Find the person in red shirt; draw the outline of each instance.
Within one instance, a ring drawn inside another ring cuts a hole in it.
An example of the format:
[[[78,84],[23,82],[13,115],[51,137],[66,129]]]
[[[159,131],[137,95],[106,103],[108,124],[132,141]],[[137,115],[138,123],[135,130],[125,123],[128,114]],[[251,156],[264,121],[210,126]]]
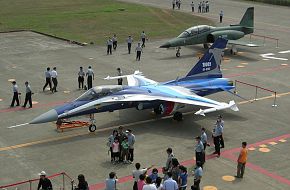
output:
[[[237,175],[235,177],[239,178],[243,178],[244,173],[245,169],[245,166],[247,161],[247,157],[248,151],[246,147],[247,146],[247,142],[242,142],[242,148],[239,155],[237,162],[238,163],[237,166]]]

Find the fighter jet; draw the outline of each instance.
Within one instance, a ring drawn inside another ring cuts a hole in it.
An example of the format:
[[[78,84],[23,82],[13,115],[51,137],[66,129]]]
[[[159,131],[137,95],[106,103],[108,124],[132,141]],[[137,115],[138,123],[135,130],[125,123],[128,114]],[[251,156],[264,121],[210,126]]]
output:
[[[177,37],[170,40],[164,44],[159,47],[162,48],[168,48],[175,47],[177,48],[176,57],[180,57],[180,47],[183,46],[194,45],[199,44],[203,44],[206,49],[208,48],[209,44],[213,42],[220,37],[228,39],[228,44],[232,45],[231,50],[232,54],[237,52],[235,45],[238,45],[252,47],[256,47],[261,46],[256,44],[239,41],[237,40],[248,34],[253,33],[254,29],[254,7],[249,7],[246,11],[244,15],[239,24],[232,25],[228,26],[217,27],[205,25],[200,25],[189,28],[183,32]]]
[[[158,115],[173,115],[173,119],[180,121],[183,117],[180,110],[186,105],[201,108],[195,114],[204,116],[207,113],[229,108],[238,112],[238,108],[233,100],[228,103],[220,102],[204,97],[204,96],[222,91],[229,91],[234,88],[233,81],[223,77],[220,68],[222,53],[227,43],[226,39],[218,38],[211,47],[191,70],[184,77],[169,81],[160,83],[145,77],[140,71],[136,71],[132,74],[128,75],[111,77],[109,76],[104,79],[109,80],[113,80],[123,78],[127,78],[128,85],[111,85],[97,86],[90,89],[78,98],[71,102],[51,110],[33,119],[29,124],[36,124],[60,120],[77,116],[86,115],[91,115],[102,112],[108,112],[135,107],[138,110],[152,109]],[[95,120],[92,120],[88,130],[92,132],[96,130]]]

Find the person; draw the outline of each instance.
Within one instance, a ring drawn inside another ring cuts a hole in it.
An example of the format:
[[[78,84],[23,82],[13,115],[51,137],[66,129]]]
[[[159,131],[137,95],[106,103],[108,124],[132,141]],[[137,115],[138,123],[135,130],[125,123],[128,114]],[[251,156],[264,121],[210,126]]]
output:
[[[132,53],[131,52],[131,48],[133,40],[133,38],[129,35],[127,39],[128,50],[128,54]]]
[[[194,2],[192,0],[191,7],[193,13],[194,11]]]
[[[212,154],[216,154],[218,155],[217,157],[221,156],[220,155],[220,137],[219,139],[220,131],[221,131],[220,127],[217,126],[219,125],[215,125],[215,127],[214,127],[212,136],[213,138],[215,148],[215,152]]]
[[[220,18],[220,22],[221,24],[223,20],[223,16],[224,14],[222,9],[219,14]]]
[[[219,136],[221,147],[222,148],[224,148],[224,141],[223,137],[224,125],[224,120],[223,122],[222,117],[223,116],[219,115],[216,122],[216,125],[219,125],[220,131],[221,129],[221,134]]]
[[[52,90],[51,78],[50,67],[47,67],[47,70],[45,72],[46,83],[45,84],[43,87],[43,92],[47,86],[48,85],[49,85],[51,92]]]
[[[198,5],[198,13],[202,12],[201,11],[201,1]]]
[[[209,12],[209,3],[210,2],[206,1],[206,12]]]
[[[87,81],[88,91],[91,87],[92,89],[92,80],[94,80],[94,71],[93,71],[91,66],[89,66],[87,71],[86,73],[87,79]]]
[[[128,129],[127,132],[128,132],[127,135],[129,147],[129,158],[128,158],[131,163],[134,161],[134,146],[136,139],[135,140],[135,135],[133,134],[131,129]]]
[[[111,38],[109,37],[107,41],[107,55],[110,55],[108,54],[112,55],[112,48],[113,42]]]
[[[164,190],[162,182],[162,178],[161,177],[157,177],[156,180],[155,185],[157,189],[158,190]]]
[[[139,42],[135,50],[137,54],[136,55],[136,61],[140,61],[141,54],[142,52],[142,48],[140,43]]]
[[[146,184],[144,185],[142,190],[157,190],[156,186],[152,183],[152,181],[151,177],[147,176],[149,177],[146,177]]]
[[[79,89],[83,89],[84,87],[84,80],[85,72],[83,71],[83,67],[80,67],[80,69],[78,73],[78,81]]]
[[[52,189],[52,184],[50,180],[46,177],[46,173],[45,171],[41,171],[39,174],[40,177],[38,185],[37,190],[40,190],[40,188],[43,190],[52,190],[53,188]]]
[[[201,138],[202,137],[198,136],[194,139],[196,139],[195,152],[196,160],[196,164],[197,166],[197,162],[201,162],[203,165],[203,163],[204,147],[202,141],[201,143]]]
[[[178,186],[176,181],[172,179],[172,174],[173,173],[169,172],[166,174],[168,175],[168,179],[164,181],[164,182],[163,186],[164,190],[178,190]]]
[[[174,11],[175,7],[176,0],[172,0],[172,8]]]
[[[114,140],[118,135],[118,131],[117,130],[113,130],[112,134],[108,137],[108,144],[107,144],[110,149],[111,157],[111,162],[114,162],[114,156],[112,147],[113,147]]]
[[[117,38],[116,34],[114,34],[112,39],[113,45],[113,49],[116,50],[117,46]]]
[[[119,68],[117,68],[117,74],[118,76],[122,76],[122,70]],[[118,85],[122,85],[123,80],[124,79],[120,78],[118,80]]]
[[[77,190],[89,190],[89,187],[87,181],[85,180],[85,176],[83,174],[79,174],[78,177],[78,185],[76,189]]]
[[[172,168],[170,170],[172,174],[172,179],[176,181],[177,182],[178,182],[178,178],[180,174],[181,170],[180,172],[179,164],[178,160],[176,158],[172,158]]]
[[[157,168],[153,168],[152,172],[149,176],[152,180],[153,183],[155,183],[157,178],[158,178],[158,169]]]
[[[139,177],[139,179],[137,183],[137,190],[143,190],[144,185],[146,184],[145,181],[146,175],[145,174],[141,174]]]
[[[51,77],[53,84],[52,92],[57,92],[56,88],[58,84],[57,75],[56,68],[55,66],[51,72]]]
[[[12,86],[13,96],[12,101],[10,107],[14,107],[14,106],[16,100],[16,106],[20,106],[19,97],[20,94],[18,90],[18,84],[17,86],[16,81],[14,81],[12,82],[13,88]]]
[[[205,11],[205,2],[203,1],[201,5],[202,7],[202,13],[206,12]]]
[[[117,186],[118,179],[116,173],[114,172],[110,172],[109,174],[109,178],[106,179],[106,186],[105,190],[115,190],[117,189],[116,185]]]
[[[119,162],[120,160],[120,144],[118,138],[115,138],[113,144],[112,144],[113,160],[113,164],[115,164]]]
[[[244,173],[245,169],[245,167],[247,160],[248,151],[246,147],[247,146],[247,142],[242,142],[242,148],[240,152],[239,156],[237,160],[237,173],[236,177],[239,178],[243,178]]]
[[[181,165],[179,167],[181,172],[178,179],[179,190],[186,190],[187,186],[187,180],[188,176],[187,169],[185,166]]]
[[[135,166],[136,170],[134,170],[133,169],[132,174],[134,181],[133,190],[138,190],[138,185],[137,183],[140,176],[142,173],[145,177],[146,172],[154,166],[150,166],[149,168],[145,168],[141,169],[141,165],[140,163],[136,163]]]
[[[129,163],[130,163],[128,158],[130,157],[128,157],[129,153],[129,149],[128,138],[126,137],[124,137],[124,141],[123,139],[121,146],[122,146],[122,159],[124,164]]]
[[[167,158],[166,165],[164,168],[165,171],[169,171],[172,167],[172,159],[174,158],[174,154],[173,153],[172,148],[167,148],[166,152],[168,156]]]
[[[29,108],[32,108],[32,100],[31,96],[32,98],[32,93],[31,88],[28,82],[28,81],[25,82],[26,92],[24,104],[22,107],[25,108],[27,103],[29,102],[29,106],[30,104]]]
[[[179,10],[180,10],[181,4],[181,0],[177,0],[178,4],[177,5]]]
[[[208,143],[207,136],[206,131],[205,133],[205,129],[204,126],[201,130],[201,134],[200,138],[201,136],[201,141],[204,147],[204,151],[205,150]]]
[[[124,139],[127,135],[126,134],[123,130],[124,129],[123,126],[119,126],[118,130],[118,134],[117,138],[120,144],[120,151],[119,149],[120,153],[119,151],[120,155],[121,155],[122,155],[122,146],[121,145]],[[120,156],[119,158],[119,162],[123,162],[122,157]]]
[[[194,183],[192,187],[190,188],[193,190],[200,190],[200,185],[201,179],[203,175],[203,170],[201,166],[202,166],[202,163],[201,162],[197,162],[197,167],[194,172]]]
[[[145,47],[146,35],[144,31],[142,31],[141,36],[142,46],[140,47],[144,48]]]

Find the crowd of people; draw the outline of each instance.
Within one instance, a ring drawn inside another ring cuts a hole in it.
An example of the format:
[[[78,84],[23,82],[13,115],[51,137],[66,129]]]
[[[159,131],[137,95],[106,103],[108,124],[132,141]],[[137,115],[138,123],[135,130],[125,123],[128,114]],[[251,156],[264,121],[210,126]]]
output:
[[[197,7],[197,12],[200,13],[205,13],[209,12],[210,8],[210,6],[209,1],[202,1],[198,3],[196,7]],[[172,9],[174,10],[175,8],[180,9],[181,7],[181,0],[172,0]],[[191,10],[193,12],[195,12],[195,4],[193,0],[190,4]]]

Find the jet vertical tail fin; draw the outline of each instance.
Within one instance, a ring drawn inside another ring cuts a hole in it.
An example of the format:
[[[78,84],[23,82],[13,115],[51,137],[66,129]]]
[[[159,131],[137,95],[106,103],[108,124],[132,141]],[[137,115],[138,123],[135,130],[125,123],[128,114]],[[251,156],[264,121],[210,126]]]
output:
[[[247,32],[245,33],[253,33],[254,25],[254,7],[249,7],[246,11],[241,20],[239,24],[244,27],[247,28]]]
[[[222,38],[218,38],[214,43],[206,52],[204,55],[198,62],[190,71],[186,76],[187,77],[206,78],[221,78],[222,74],[220,68],[221,60],[224,48],[225,48],[228,40]]]

